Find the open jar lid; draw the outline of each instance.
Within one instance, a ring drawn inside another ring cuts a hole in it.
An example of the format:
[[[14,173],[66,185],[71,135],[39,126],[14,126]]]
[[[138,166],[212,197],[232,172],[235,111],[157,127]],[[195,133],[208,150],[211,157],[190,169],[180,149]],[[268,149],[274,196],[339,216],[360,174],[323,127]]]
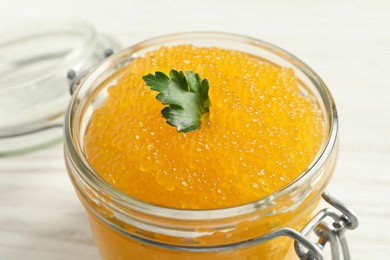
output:
[[[99,35],[91,25],[85,23],[64,21],[62,22],[44,21],[34,22],[12,28],[0,33],[0,155],[9,155],[37,149],[62,141],[62,129],[63,117],[70,98],[68,83],[66,77],[68,71],[73,70],[76,74],[80,74],[103,59],[106,50],[110,49],[116,51],[120,49],[120,45],[110,37]]]

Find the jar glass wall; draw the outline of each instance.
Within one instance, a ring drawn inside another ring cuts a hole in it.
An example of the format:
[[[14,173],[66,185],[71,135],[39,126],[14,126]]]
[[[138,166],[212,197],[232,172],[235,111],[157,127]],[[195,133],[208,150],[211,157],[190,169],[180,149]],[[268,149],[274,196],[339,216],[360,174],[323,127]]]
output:
[[[228,244],[238,243],[262,236],[278,229],[288,227],[300,231],[313,215],[314,211],[320,200],[321,196],[333,173],[337,156],[337,116],[333,100],[325,85],[315,72],[298,59],[280,48],[264,42],[247,37],[218,33],[187,33],[161,37],[137,44],[111,56],[97,66],[81,80],[68,109],[65,124],[65,156],[68,172],[81,201],[88,212],[93,232],[103,259],[262,259],[291,259],[294,254],[292,239],[283,237],[274,239],[263,243],[234,250],[229,249]],[[216,47],[241,51],[278,66],[289,67],[293,69],[297,77],[302,95],[309,95],[322,111],[325,132],[323,141],[316,157],[300,177],[288,186],[260,200],[247,204],[229,208],[210,210],[182,210],[156,206],[136,199],[113,188],[96,173],[88,162],[84,152],[84,135],[93,111],[102,104],[107,96],[107,88],[114,84],[134,58],[164,46],[178,45],[191,44],[204,47]]]

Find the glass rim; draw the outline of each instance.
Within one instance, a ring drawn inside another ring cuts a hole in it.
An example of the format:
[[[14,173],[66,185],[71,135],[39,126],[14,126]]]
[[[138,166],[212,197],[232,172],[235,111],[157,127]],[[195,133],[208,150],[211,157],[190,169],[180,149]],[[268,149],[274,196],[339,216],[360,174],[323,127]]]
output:
[[[207,219],[215,219],[226,218],[250,213],[289,193],[298,187],[314,178],[327,161],[336,147],[338,131],[338,120],[336,108],[333,98],[326,85],[313,69],[296,57],[283,49],[267,42],[250,37],[237,34],[218,32],[183,32],[156,37],[138,43],[123,49],[109,57],[90,71],[80,83],[73,95],[66,114],[64,131],[65,137],[65,149],[69,157],[77,166],[89,185],[99,192],[102,190],[104,195],[109,197],[110,201],[125,207],[129,207],[133,210],[150,215],[169,218],[173,217],[184,220]],[[88,87],[105,67],[112,66],[111,61],[125,53],[131,53],[153,46],[180,40],[187,40],[190,39],[213,39],[211,40],[225,39],[234,42],[240,42],[264,49],[278,56],[294,65],[309,78],[319,93],[322,101],[329,117],[328,127],[324,130],[330,134],[324,136],[323,144],[310,164],[295,180],[282,188],[260,199],[243,204],[223,208],[207,209],[184,209],[168,207],[154,204],[143,201],[125,193],[113,187],[101,177],[88,162],[82,150],[78,136],[78,133],[73,133],[72,123],[74,106],[77,102],[77,97],[81,89]]]

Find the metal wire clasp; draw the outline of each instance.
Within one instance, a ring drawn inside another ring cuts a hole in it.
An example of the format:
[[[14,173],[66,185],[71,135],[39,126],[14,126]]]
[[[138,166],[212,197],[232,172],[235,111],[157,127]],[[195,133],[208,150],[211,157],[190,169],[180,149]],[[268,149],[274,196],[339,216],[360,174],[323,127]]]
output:
[[[271,240],[278,237],[288,237],[295,240],[295,251],[299,258],[303,260],[324,260],[323,251],[326,244],[330,244],[332,255],[332,260],[339,260],[342,253],[344,260],[350,260],[350,255],[346,239],[344,234],[347,229],[352,230],[358,228],[358,220],[355,214],[342,203],[327,192],[322,193],[323,199],[335,208],[326,208],[322,210],[299,232],[290,228],[281,228],[267,234],[247,240],[222,245],[204,246],[193,246],[177,245],[151,240],[132,234],[125,232],[113,225],[111,227],[124,235],[141,243],[161,248],[177,251],[203,253],[228,251],[232,251],[257,245]],[[309,240],[308,235],[313,231],[319,237],[317,242],[313,242]],[[333,221],[329,225],[329,218]],[[100,219],[108,224],[104,219]]]
[[[346,230],[352,230],[358,228],[358,219],[356,215],[341,202],[326,191],[321,195],[325,201],[335,208],[326,208],[320,211],[302,230],[300,234],[306,237],[313,231],[318,237],[318,241],[313,245],[318,249],[322,251],[326,244],[330,244],[332,260],[339,260],[342,254],[344,260],[348,260],[351,259],[347,242],[345,235]],[[318,253],[319,250],[306,250],[302,247],[309,248],[306,244],[296,240],[295,245],[295,250],[299,258],[303,260],[323,260],[323,255]],[[327,221],[330,218],[332,222]]]

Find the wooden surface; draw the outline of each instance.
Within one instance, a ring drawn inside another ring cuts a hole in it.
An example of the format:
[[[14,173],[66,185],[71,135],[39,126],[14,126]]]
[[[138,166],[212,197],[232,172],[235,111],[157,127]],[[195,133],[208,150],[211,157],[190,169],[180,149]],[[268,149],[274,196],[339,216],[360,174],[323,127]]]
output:
[[[53,18],[86,20],[93,23],[99,30],[113,36],[126,46],[151,37],[174,32],[200,30],[224,31],[244,34],[271,42],[295,54],[317,71],[332,91],[337,104],[341,122],[340,137],[341,143],[340,158],[336,174],[330,185],[329,189],[358,213],[361,224],[358,230],[348,233],[353,259],[390,259],[390,1],[291,1],[287,0],[265,1],[236,1],[232,0],[208,1],[159,1],[155,0],[141,1],[91,1],[74,0],[60,1],[38,0],[0,0],[0,29],[34,18],[46,19]],[[84,212],[75,194],[65,171],[61,144],[49,149],[23,156],[0,159],[0,260],[38,259],[42,260],[99,259]]]

